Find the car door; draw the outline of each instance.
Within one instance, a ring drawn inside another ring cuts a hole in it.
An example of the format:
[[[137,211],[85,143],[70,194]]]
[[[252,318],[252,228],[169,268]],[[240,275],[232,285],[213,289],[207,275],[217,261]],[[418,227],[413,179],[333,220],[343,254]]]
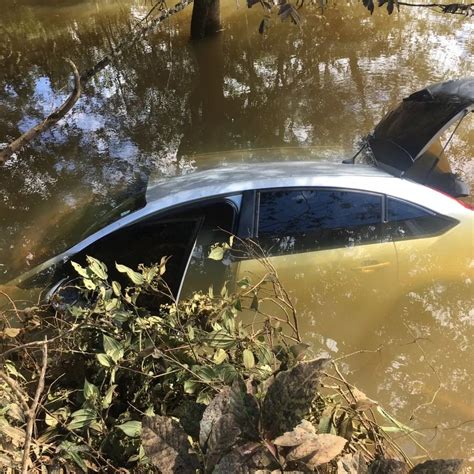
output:
[[[140,303],[147,307],[155,308],[162,304],[178,298],[183,284],[184,275],[192,268],[192,272],[195,276],[193,290],[208,289],[207,276],[216,277],[223,268],[211,268],[207,274],[202,273],[199,264],[200,260],[191,258],[197,252],[203,253],[212,243],[226,240],[231,232],[236,210],[234,203],[221,200],[209,199],[146,217],[140,221],[120,229],[95,242],[74,256],[73,260],[85,266],[87,254],[97,258],[107,265],[111,279],[119,281],[126,286],[129,282],[126,277],[115,269],[115,262],[123,264],[135,270],[141,264],[149,266],[160,262],[161,258],[167,257],[166,271],[163,277],[168,287],[169,295],[153,295]],[[68,264],[69,276],[75,276],[71,269]]]
[[[364,322],[383,314],[395,295],[397,282],[397,259],[393,242],[384,241],[381,235],[384,205],[383,196],[378,194],[342,189],[321,188],[295,189],[261,190],[256,196],[255,205],[254,238],[268,256],[269,261],[276,271],[279,279],[290,295],[300,316],[315,325],[320,333],[340,320],[342,330],[355,331],[357,321],[359,330],[364,331]],[[239,278],[247,276],[254,281],[262,275],[264,268],[257,258],[250,256],[236,264],[236,272]]]

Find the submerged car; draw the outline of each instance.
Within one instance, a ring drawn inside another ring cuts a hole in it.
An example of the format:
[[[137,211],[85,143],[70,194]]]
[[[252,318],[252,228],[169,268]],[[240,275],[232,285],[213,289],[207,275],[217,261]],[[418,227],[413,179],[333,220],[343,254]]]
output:
[[[23,275],[11,283],[24,287],[49,284],[51,293],[75,276],[70,260],[84,264],[88,254],[105,262],[114,278],[120,278],[114,273],[115,261],[133,268],[142,263],[148,266],[169,255],[165,278],[176,299],[234,278],[262,273],[258,259],[251,255],[220,261],[208,259],[213,244],[228,240],[230,234],[258,242],[297,304],[311,296],[311,308],[335,313],[342,312],[352,315],[365,312],[368,305],[382,311],[402,294],[435,282],[464,280],[472,277],[473,243],[473,211],[457,198],[468,195],[468,188],[451,170],[439,140],[440,134],[474,110],[474,79],[464,79],[431,86],[410,96],[397,108],[386,116],[367,139],[365,147],[372,155],[372,164],[355,164],[356,158],[339,164],[312,161],[248,163],[197,172],[156,182],[148,187],[144,206],[97,231],[68,250]]]

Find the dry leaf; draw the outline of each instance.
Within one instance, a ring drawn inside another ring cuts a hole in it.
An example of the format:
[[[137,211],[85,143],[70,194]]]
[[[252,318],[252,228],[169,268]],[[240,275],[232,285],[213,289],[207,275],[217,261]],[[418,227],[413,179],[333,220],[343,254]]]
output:
[[[353,453],[348,453],[340,458],[337,462],[337,474],[367,474],[367,465],[362,455],[359,453],[351,454]]]
[[[366,394],[356,388],[352,388],[351,392],[355,400],[355,404],[353,404],[353,408],[358,411],[364,411],[374,406],[378,405],[378,402],[368,398]]]
[[[304,442],[313,439],[317,436],[315,430],[314,426],[309,422],[307,420],[303,420],[294,430],[287,432],[277,438],[272,442],[276,445],[289,447],[298,446]]]
[[[142,433],[141,435],[143,448],[152,465],[157,467],[162,474],[172,474],[176,472],[184,474],[194,474],[199,465],[197,457],[191,450],[191,447],[186,434],[179,424],[174,420],[168,417],[156,415],[152,417],[144,417],[142,423]]]
[[[1,334],[6,337],[13,338],[15,338],[21,331],[21,329],[19,328],[15,328],[11,327],[9,328],[5,328],[2,332]]]
[[[330,461],[340,454],[347,442],[347,440],[339,436],[328,434],[320,434],[296,447],[288,454],[287,459],[290,461],[302,461],[310,468],[314,468]]]
[[[262,406],[262,427],[268,439],[273,439],[287,431],[291,431],[306,415],[309,411],[312,402],[315,397],[321,371],[328,365],[330,359],[326,358],[321,358],[312,361],[304,362],[300,362],[290,370],[279,372],[270,386],[264,399]]]

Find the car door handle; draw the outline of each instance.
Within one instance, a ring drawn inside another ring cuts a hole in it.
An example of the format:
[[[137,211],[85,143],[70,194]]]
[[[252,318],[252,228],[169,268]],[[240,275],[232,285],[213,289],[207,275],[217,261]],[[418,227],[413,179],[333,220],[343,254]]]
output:
[[[383,262],[373,261],[369,261],[371,262],[367,262],[364,265],[353,268],[355,270],[365,273],[369,273],[389,266],[392,264],[388,261]]]

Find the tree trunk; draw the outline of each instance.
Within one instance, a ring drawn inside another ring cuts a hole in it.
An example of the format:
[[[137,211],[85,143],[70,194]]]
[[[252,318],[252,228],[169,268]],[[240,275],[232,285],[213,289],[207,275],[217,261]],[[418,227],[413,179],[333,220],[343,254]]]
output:
[[[221,30],[220,7],[220,0],[194,0],[191,24],[191,39],[196,40],[215,34]]]

